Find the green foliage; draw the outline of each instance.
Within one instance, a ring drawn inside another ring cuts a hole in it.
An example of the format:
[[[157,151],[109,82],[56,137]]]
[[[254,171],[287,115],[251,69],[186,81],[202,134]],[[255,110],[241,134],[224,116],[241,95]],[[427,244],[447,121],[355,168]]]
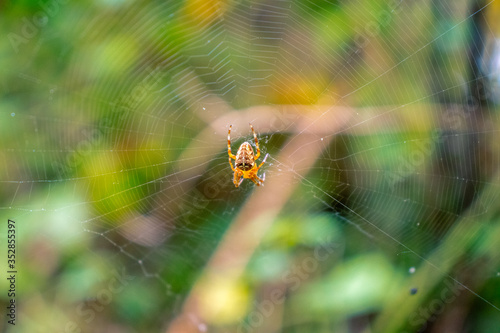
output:
[[[368,332],[416,332],[425,326],[436,330],[457,311],[467,313],[467,324],[476,332],[489,332],[500,325],[498,313],[499,229],[497,223],[498,122],[492,95],[484,93],[473,110],[467,108],[470,84],[479,82],[474,63],[487,60],[471,59],[471,36],[476,36],[475,16],[470,16],[470,5],[443,0],[441,9],[432,2],[367,0],[353,1],[98,1],[23,1],[0,6],[0,221],[15,218],[19,223],[19,323],[11,332],[64,332],[75,325],[85,331],[155,332],[163,330],[182,310],[182,304],[229,233],[255,191],[266,191],[267,187],[256,188],[247,180],[238,190],[233,187],[225,146],[229,115],[237,122],[270,119],[268,128],[258,129],[262,152],[269,152],[267,179],[293,172],[294,191],[258,244],[240,277],[230,270],[213,289],[206,290],[200,304],[214,304],[209,332],[231,332],[253,319],[263,304],[272,305],[273,312],[263,320],[261,331],[353,332],[358,323]],[[324,142],[323,152],[302,177],[300,153],[310,148],[303,144],[294,161],[277,160],[281,152],[300,134]],[[340,129],[321,118],[345,107],[352,111],[351,119]],[[448,303],[441,299],[451,279],[461,294]],[[326,109],[322,114],[308,110],[287,114],[283,105]],[[435,317],[420,313],[434,304],[444,307]],[[244,134],[235,128],[234,145],[241,144]],[[260,236],[250,227],[247,239]],[[2,291],[0,301],[4,307],[9,300]],[[7,281],[1,279],[0,290],[7,290]],[[289,194],[277,190],[272,199]],[[277,290],[280,296],[273,300],[270,295]]]

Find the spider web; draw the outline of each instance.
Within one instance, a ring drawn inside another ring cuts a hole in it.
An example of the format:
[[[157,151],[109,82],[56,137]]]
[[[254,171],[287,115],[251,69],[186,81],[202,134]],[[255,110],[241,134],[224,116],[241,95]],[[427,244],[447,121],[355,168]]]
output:
[[[343,243],[359,242],[359,252],[376,247],[396,256],[405,270],[426,264],[464,288],[487,308],[499,311],[500,301],[481,296],[472,284],[448,269],[448,261],[466,271],[475,269],[475,254],[487,251],[472,239],[497,230],[489,222],[498,209],[498,121],[497,117],[498,51],[494,28],[485,23],[497,7],[496,1],[301,1],[177,1],[88,5],[75,20],[76,8],[61,4],[32,38],[16,47],[20,68],[3,70],[16,86],[6,88],[28,100],[18,103],[3,101],[1,189],[3,214],[50,238],[55,252],[62,253],[76,242],[98,256],[106,253],[105,265],[115,261],[130,274],[161,285],[166,301],[161,305],[173,318],[182,311],[182,302],[197,277],[195,268],[206,265],[252,196],[272,190],[277,197],[289,191],[276,219],[310,220],[310,216],[325,216],[345,231]],[[225,145],[226,132],[231,123],[233,154],[244,140],[254,145],[248,122],[254,124],[263,157],[270,154],[259,175],[266,174],[266,186],[258,188],[246,179],[239,188],[234,188]],[[465,251],[460,243],[450,250],[439,252],[453,229],[471,243]],[[497,276],[498,256],[488,253],[491,262],[483,281]],[[55,69],[40,68],[47,54],[53,56]],[[257,214],[264,206],[250,207]],[[459,264],[454,257],[465,256]]]

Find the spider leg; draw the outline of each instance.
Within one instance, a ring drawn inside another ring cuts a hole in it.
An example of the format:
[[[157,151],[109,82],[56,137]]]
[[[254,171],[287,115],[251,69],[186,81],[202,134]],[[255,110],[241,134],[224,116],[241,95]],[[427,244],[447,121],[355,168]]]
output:
[[[229,157],[229,163],[233,172],[235,172],[235,169],[232,163],[231,157]]]
[[[242,182],[244,178],[241,178],[242,175],[238,171],[237,169],[234,173],[233,182],[236,188],[237,187],[242,183]]]
[[[265,158],[264,159],[257,168],[257,172],[261,167],[265,162],[266,162],[267,158],[269,155],[270,154],[266,154]]]
[[[259,180],[261,179],[256,176],[253,177],[249,179],[256,184],[258,186],[260,186],[260,183],[255,180],[255,178],[259,179]]]
[[[231,145],[230,138],[230,134],[232,126],[231,124],[228,131],[228,154],[231,160],[232,157],[232,159],[236,159],[236,156],[231,152],[231,148],[230,143]],[[234,172],[234,169],[233,170]]]
[[[259,185],[260,185],[264,186],[265,176],[265,174],[264,174],[262,179],[256,175],[254,176],[256,180],[257,179],[259,183]]]
[[[260,156],[260,150],[258,140],[256,134],[252,125],[250,124],[249,124],[251,128],[254,138],[256,146],[257,152],[255,156],[254,155],[254,160],[257,160]]]

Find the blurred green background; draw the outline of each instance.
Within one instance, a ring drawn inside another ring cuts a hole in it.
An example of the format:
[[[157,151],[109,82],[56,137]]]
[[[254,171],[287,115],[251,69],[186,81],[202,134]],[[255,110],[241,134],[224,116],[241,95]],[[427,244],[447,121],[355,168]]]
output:
[[[389,1],[375,0],[199,1],[79,1],[45,0],[0,2],[0,198],[2,277],[7,272],[7,219],[17,221],[17,319],[15,327],[2,320],[1,331],[23,332],[500,332],[500,294],[499,115],[500,3],[496,1]],[[255,126],[263,156],[271,154],[259,175],[266,173],[266,186],[257,188],[248,180],[235,189],[227,160],[226,131],[231,123],[233,154],[242,142],[252,140],[248,122]],[[0,281],[0,303],[4,310],[9,301],[7,279]]]

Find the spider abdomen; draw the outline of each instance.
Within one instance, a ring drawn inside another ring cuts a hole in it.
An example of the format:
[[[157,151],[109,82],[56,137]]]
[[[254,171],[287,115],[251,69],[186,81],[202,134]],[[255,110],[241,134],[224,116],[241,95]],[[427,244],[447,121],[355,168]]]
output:
[[[236,168],[237,168],[243,171],[247,171],[251,170],[254,166],[255,164],[254,159],[254,155],[253,150],[251,146],[248,142],[244,142],[240,147],[236,155],[235,164]]]
[[[230,167],[234,173],[233,176],[233,182],[236,188],[242,183],[244,179],[249,179],[258,186],[264,185],[265,173],[261,178],[256,174],[266,161],[268,154],[267,154],[262,162],[258,166],[255,161],[260,157],[260,150],[257,136],[251,124],[249,124],[255,141],[256,151],[257,149],[256,155],[254,155],[253,149],[250,143],[246,142],[240,145],[236,155],[231,154],[231,141],[230,137],[232,125],[229,126],[228,132],[227,143]],[[234,167],[231,160],[235,160]]]

